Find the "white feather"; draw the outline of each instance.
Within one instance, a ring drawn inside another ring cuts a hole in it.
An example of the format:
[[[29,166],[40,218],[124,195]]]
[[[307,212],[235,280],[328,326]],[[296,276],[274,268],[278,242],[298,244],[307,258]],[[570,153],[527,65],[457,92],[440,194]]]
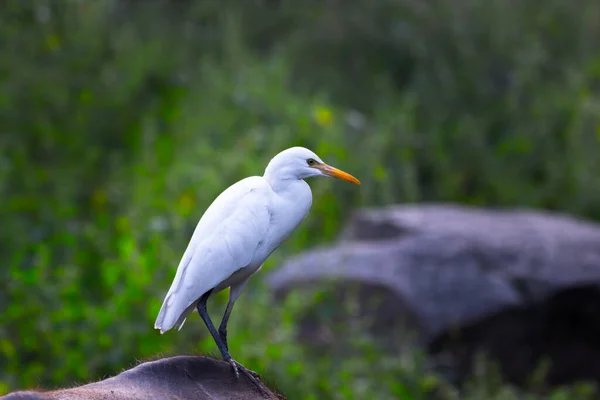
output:
[[[227,279],[238,270],[249,265],[261,242],[261,238],[265,237],[269,228],[270,212],[263,198],[267,192],[264,179],[259,177],[249,177],[231,186],[215,199],[200,220],[179,265],[173,282],[157,318],[155,327],[163,332],[177,325],[183,325],[185,318],[193,309],[196,301],[205,293]]]
[[[299,147],[285,150],[273,158],[265,170],[265,175],[246,178],[231,186],[218,196],[206,211],[198,223],[179,265],[174,279],[155,322],[155,327],[162,333],[175,327],[180,330],[187,316],[193,311],[200,297],[211,289],[217,292],[231,286],[230,301],[235,301],[249,277],[260,268],[269,255],[287,238],[306,216],[312,203],[312,196],[310,188],[303,179],[312,176],[331,174],[332,168],[327,166],[312,151]],[[316,160],[322,169],[306,162],[310,159]]]

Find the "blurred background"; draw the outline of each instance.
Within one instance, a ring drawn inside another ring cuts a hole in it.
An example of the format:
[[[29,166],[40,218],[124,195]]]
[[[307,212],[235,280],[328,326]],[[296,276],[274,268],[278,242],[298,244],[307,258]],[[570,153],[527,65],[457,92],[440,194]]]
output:
[[[254,277],[234,309],[229,327],[230,352],[237,360],[261,373],[290,399],[455,399],[594,398],[594,383],[569,382],[567,386],[511,385],[493,368],[476,368],[460,387],[443,374],[428,368],[427,356],[416,347],[386,348],[364,328],[361,318],[348,318],[344,347],[329,345],[316,351],[298,338],[298,320],[307,308],[332,315],[327,289],[308,292],[296,291],[276,302],[264,278],[292,255],[334,241],[355,209],[400,203],[451,202],[476,206],[528,207],[563,212],[591,220],[600,220],[600,52],[600,3],[596,0],[563,1],[459,0],[358,0],[352,3],[318,0],[187,1],[161,0],[3,0],[0,11],[0,395],[19,388],[68,386],[104,378],[147,359],[178,354],[219,354],[199,317],[191,316],[182,332],[159,335],[152,325],[198,218],[221,191],[242,177],[261,174],[270,158],[282,149],[298,144],[312,149],[326,161],[360,178],[361,187],[328,180],[311,180],[314,204],[305,222]],[[220,318],[228,293],[222,292],[208,303],[214,319]]]

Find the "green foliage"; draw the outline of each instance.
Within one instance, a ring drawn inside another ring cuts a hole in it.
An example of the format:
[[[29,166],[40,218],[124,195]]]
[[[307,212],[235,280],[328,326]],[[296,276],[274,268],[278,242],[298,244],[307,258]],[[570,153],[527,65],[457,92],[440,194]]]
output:
[[[0,393],[20,387],[69,385],[113,374],[143,358],[179,353],[217,352],[195,315],[180,332],[161,336],[151,327],[179,259],[201,213],[222,190],[245,175],[261,174],[267,161],[279,150],[296,144],[310,147],[328,162],[355,174],[363,183],[360,188],[324,180],[311,181],[315,205],[301,229],[267,262],[266,272],[289,254],[332,239],[354,206],[443,199],[481,205],[518,205],[562,210],[600,219],[599,148],[600,97],[596,94],[600,64],[592,38],[597,38],[599,2],[586,0],[571,6],[564,2],[454,2],[443,0],[422,4],[405,1],[359,2],[351,7],[329,2],[194,2],[30,1],[7,0],[0,5],[0,39],[2,43],[0,86],[0,250],[3,262],[0,272]],[[276,308],[258,276],[235,308],[230,327],[231,353],[248,366],[263,371],[291,398],[385,398],[424,399],[433,391],[442,398],[522,399],[516,391],[482,374],[462,394],[426,371],[415,354],[385,354],[359,326],[350,328],[352,355],[308,352],[296,339],[296,318],[307,307],[318,307],[321,301],[293,295]],[[551,399],[592,398],[585,388],[574,387],[552,394]],[[226,294],[221,292],[209,306],[212,314],[219,317]]]

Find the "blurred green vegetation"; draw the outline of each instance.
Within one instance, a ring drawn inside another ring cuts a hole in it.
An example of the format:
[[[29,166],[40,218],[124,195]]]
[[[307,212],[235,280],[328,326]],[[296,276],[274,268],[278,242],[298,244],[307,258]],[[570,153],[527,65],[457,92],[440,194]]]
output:
[[[600,104],[599,1],[453,1],[363,0],[350,4],[316,1],[244,1],[6,0],[0,4],[0,236],[0,394],[17,388],[63,386],[98,379],[136,364],[136,360],[179,353],[217,352],[201,321],[193,315],[183,331],[160,335],[151,327],[196,222],[213,199],[231,183],[250,174],[261,174],[270,157],[288,146],[303,145],[362,180],[361,188],[318,179],[311,182],[315,199],[308,219],[267,263],[267,271],[291,253],[333,239],[354,206],[438,200],[484,205],[518,205],[561,210],[600,220]],[[290,399],[431,398],[433,390],[442,399],[523,399],[488,371],[478,373],[461,393],[425,370],[418,354],[386,354],[357,327],[349,327],[355,351],[345,356],[309,353],[295,339],[295,317],[304,309],[320,303],[295,294],[275,309],[260,276],[254,278],[234,311],[230,326],[230,352],[247,367],[263,371]],[[573,387],[548,395],[552,399],[592,399],[588,387]],[[227,293],[221,293],[208,306],[218,319]]]

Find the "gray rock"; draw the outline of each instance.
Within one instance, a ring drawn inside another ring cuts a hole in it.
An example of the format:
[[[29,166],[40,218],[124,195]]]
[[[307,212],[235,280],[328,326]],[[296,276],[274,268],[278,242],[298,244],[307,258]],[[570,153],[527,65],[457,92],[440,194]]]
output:
[[[381,287],[393,292],[402,306],[388,305],[399,310],[408,309],[416,318],[420,338],[425,346],[437,346],[442,338],[460,328],[469,329],[480,324],[498,329],[498,324],[486,320],[496,316],[507,324],[533,320],[526,315],[539,315],[540,304],[556,304],[555,298],[562,291],[578,287],[595,288],[600,282],[600,225],[553,213],[525,210],[496,210],[444,204],[395,206],[379,209],[364,209],[356,212],[345,227],[337,243],[332,246],[313,249],[291,258],[267,277],[268,283],[280,295],[308,282],[321,282],[326,280],[353,281]],[[538,327],[529,326],[522,329],[523,334],[534,341],[540,339]],[[477,330],[478,338],[471,338],[471,342],[485,342],[489,331]],[[519,310],[518,319],[514,313],[509,319],[503,314],[510,310]]]

